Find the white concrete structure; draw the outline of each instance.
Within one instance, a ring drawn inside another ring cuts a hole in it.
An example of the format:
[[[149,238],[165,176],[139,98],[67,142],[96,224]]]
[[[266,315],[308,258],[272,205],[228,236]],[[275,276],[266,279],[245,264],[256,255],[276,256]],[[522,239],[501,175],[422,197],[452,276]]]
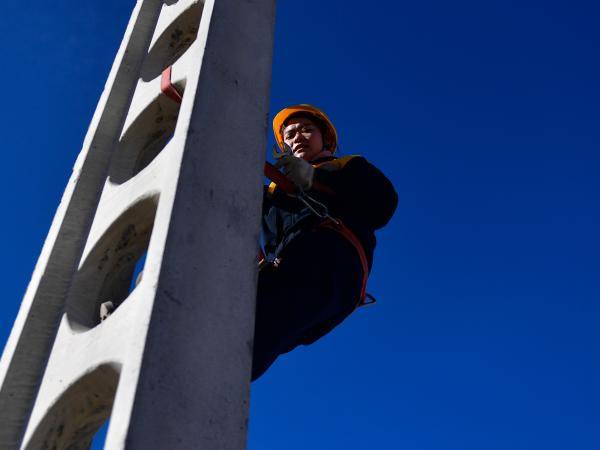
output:
[[[274,0],[138,0],[121,46],[69,182],[57,212],[0,363],[0,450],[87,449],[98,428],[110,416],[105,449],[174,450],[232,450],[245,448],[247,423],[259,224],[273,39]],[[99,322],[99,305],[107,299],[121,304],[107,320]],[[135,266],[145,260],[141,282],[131,289]]]

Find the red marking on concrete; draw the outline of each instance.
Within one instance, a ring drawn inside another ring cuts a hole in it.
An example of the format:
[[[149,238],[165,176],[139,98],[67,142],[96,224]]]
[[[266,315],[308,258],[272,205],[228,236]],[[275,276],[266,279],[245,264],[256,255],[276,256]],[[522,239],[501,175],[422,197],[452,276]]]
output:
[[[163,71],[161,81],[161,91],[168,97],[174,101],[178,103],[182,103],[182,95],[171,82],[172,70],[172,66],[170,66]]]

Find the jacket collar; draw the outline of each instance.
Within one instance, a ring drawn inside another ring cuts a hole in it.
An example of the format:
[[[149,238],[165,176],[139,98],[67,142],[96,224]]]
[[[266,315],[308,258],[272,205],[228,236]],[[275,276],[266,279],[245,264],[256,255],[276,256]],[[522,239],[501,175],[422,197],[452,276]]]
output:
[[[333,156],[327,156],[314,159],[310,161],[310,164],[314,165],[329,161],[331,161],[337,159],[336,157],[332,155]]]

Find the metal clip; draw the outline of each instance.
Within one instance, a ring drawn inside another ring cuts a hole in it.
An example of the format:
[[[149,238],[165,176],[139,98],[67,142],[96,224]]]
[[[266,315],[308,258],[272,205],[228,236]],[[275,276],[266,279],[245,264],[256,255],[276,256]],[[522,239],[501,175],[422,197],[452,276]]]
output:
[[[335,225],[339,226],[340,222],[329,214],[327,206],[305,193],[303,191],[296,197],[306,206],[318,217],[324,219],[328,219],[332,221]]]

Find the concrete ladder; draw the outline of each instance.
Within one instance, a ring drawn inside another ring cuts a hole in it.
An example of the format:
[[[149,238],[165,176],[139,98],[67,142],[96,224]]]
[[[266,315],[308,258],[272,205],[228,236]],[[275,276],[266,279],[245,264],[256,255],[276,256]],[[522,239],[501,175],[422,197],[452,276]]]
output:
[[[275,0],[138,0],[71,177],[58,209],[0,362],[0,450],[87,449],[98,428],[111,416],[104,449],[175,450],[245,449],[248,409],[258,239],[272,54]],[[120,305],[107,320],[99,322],[100,303],[110,300]],[[143,274],[137,286],[131,280],[143,265]]]

